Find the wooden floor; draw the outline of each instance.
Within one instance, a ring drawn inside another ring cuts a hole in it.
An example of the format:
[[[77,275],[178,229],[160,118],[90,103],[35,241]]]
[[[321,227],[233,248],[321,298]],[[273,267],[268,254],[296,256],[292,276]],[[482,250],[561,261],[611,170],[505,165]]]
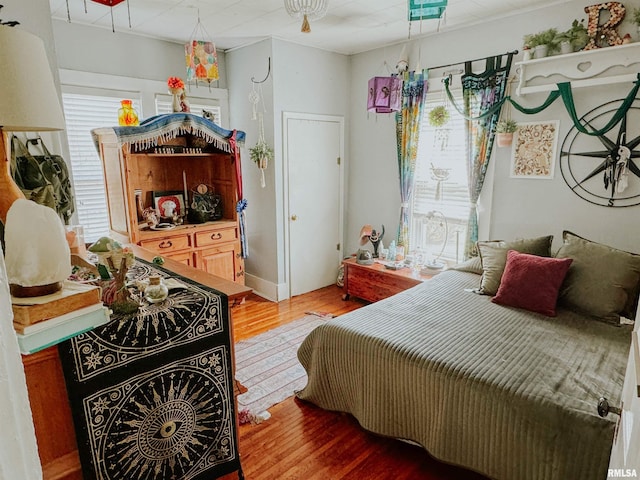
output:
[[[246,480],[334,480],[347,479],[370,480],[463,480],[483,480],[480,475],[437,462],[424,449],[393,439],[381,437],[364,431],[352,416],[323,410],[311,404],[290,398],[270,409],[272,416],[269,420],[258,425],[242,425],[238,431],[242,466]],[[364,303],[356,299],[341,301],[342,291],[335,285],[279,303],[270,302],[252,294],[245,303],[232,309],[235,342],[243,340],[304,316],[306,312],[324,312],[339,315],[361,307]],[[236,474],[223,477],[227,479],[237,478]]]

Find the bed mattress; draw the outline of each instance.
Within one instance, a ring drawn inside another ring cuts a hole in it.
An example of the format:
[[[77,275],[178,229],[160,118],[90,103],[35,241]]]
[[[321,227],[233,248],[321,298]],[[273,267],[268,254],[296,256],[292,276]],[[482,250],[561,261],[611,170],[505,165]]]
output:
[[[460,465],[500,480],[603,480],[606,476],[617,416],[599,417],[596,408],[599,397],[606,396],[612,405],[619,405],[630,343],[630,328],[613,326],[561,308],[554,318],[494,304],[486,297],[468,291],[479,285],[479,275],[449,270],[407,291],[336,318],[310,332],[297,354],[308,375],[308,385],[296,395],[323,408],[352,414],[365,429],[383,435],[415,441],[440,460]]]

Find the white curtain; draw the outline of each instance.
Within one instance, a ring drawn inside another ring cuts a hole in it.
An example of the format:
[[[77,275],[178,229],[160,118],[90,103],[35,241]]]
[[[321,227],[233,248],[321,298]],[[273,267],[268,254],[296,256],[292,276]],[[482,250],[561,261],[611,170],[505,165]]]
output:
[[[0,436],[0,480],[9,479],[42,480],[42,472],[37,450],[37,446],[22,362],[15,332],[12,325],[13,319],[9,287],[4,260],[4,255],[0,245],[0,424],[2,432]]]

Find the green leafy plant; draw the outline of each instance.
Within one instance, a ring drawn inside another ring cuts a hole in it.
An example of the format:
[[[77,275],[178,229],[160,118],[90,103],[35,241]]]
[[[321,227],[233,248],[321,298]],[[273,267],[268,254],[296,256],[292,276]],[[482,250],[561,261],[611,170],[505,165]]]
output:
[[[510,120],[501,120],[497,122],[496,129],[496,133],[514,133],[518,128],[517,122],[513,120],[509,119]]]
[[[557,39],[558,33],[557,28],[551,28],[535,34],[529,34],[524,36],[523,40],[525,45],[529,46],[530,48],[534,48],[540,45],[547,45],[549,53],[552,53],[558,50],[559,46],[559,43]]]
[[[636,8],[633,10],[632,19],[633,23],[637,25],[638,26],[640,26],[640,8]]]
[[[581,50],[587,44],[589,39],[586,27],[584,25],[584,20],[579,21],[575,18],[570,28],[563,32],[558,33],[556,40],[558,44],[566,41],[570,43],[574,51]]]
[[[261,161],[265,159],[269,161],[273,159],[274,153],[271,147],[263,140],[257,142],[255,146],[249,149],[250,157],[252,161],[259,165]]]
[[[436,127],[440,127],[446,124],[450,117],[449,111],[447,110],[445,106],[441,105],[432,109],[429,113],[429,121],[430,125]]]

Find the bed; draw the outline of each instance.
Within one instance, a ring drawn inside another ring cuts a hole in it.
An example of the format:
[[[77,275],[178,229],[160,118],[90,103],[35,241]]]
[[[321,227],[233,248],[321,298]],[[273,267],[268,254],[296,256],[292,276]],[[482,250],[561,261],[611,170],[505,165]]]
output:
[[[446,271],[426,282],[387,299],[343,315],[313,330],[298,350],[298,357],[308,374],[308,385],[296,395],[325,409],[351,413],[366,430],[419,443],[436,458],[502,480],[603,480],[606,476],[617,416],[599,417],[595,406],[602,395],[613,405],[619,405],[630,343],[630,327],[611,325],[560,307],[555,318],[493,303],[490,296],[473,293],[479,282],[479,274],[460,271]]]

